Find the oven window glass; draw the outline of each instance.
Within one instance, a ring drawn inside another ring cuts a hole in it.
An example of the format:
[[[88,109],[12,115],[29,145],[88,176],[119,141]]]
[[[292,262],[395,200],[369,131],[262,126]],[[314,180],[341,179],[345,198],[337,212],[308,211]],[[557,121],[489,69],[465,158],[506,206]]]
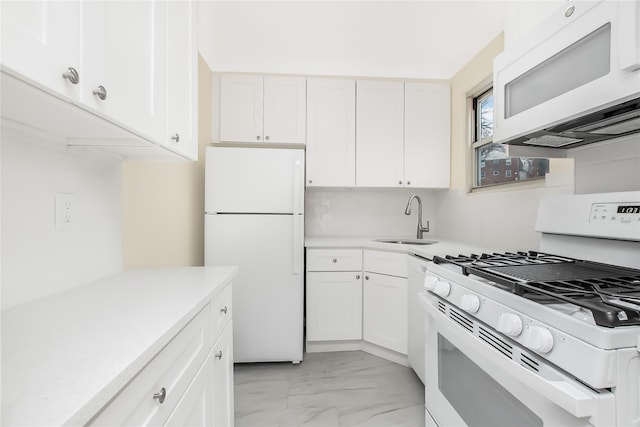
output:
[[[479,426],[510,427],[543,426],[542,420],[530,410],[444,337],[438,333],[438,388],[459,415],[469,427]]]

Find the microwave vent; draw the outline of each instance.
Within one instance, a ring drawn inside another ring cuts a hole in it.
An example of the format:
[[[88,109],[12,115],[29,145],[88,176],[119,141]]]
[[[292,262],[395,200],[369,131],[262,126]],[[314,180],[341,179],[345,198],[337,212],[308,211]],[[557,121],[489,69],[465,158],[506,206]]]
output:
[[[543,135],[538,137],[528,139],[522,142],[525,144],[557,148],[583,141],[580,139],[555,135]]]

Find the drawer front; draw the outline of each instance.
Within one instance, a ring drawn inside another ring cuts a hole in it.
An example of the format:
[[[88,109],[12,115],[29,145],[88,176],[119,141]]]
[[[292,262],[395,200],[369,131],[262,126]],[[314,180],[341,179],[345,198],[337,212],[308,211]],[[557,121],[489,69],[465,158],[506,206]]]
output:
[[[136,375],[92,421],[89,425],[104,426],[125,425],[136,426],[159,425],[163,424],[179,401],[206,358],[211,347],[211,327],[210,308],[208,304]],[[161,404],[160,399],[154,398],[154,394],[161,393],[163,387],[166,392],[164,400]]]
[[[232,317],[232,284],[229,284],[213,298],[211,305],[212,315],[212,336],[211,343],[215,343],[230,321]]]
[[[362,250],[358,249],[308,249],[306,258],[307,262],[307,271],[362,271]]]
[[[370,272],[407,278],[408,277],[407,258],[407,254],[380,251],[370,250],[364,250],[364,270]]]

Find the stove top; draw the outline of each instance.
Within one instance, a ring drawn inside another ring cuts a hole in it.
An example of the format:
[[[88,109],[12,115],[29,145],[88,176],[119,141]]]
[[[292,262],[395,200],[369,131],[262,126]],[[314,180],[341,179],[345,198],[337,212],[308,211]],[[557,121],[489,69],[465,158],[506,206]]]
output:
[[[481,255],[434,257],[435,264],[451,264],[459,267],[464,275],[474,275],[490,281],[504,290],[536,302],[549,305],[567,303],[592,313],[596,325],[613,328],[623,326],[640,325],[640,270],[532,251],[527,252],[482,254]]]

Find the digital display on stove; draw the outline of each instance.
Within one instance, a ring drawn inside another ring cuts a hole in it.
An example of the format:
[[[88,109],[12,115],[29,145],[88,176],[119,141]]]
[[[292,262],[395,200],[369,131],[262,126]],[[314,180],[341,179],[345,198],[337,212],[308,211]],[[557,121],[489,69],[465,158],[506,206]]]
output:
[[[640,206],[638,205],[634,206],[628,205],[622,205],[617,207],[617,213],[626,214],[640,214]]]

